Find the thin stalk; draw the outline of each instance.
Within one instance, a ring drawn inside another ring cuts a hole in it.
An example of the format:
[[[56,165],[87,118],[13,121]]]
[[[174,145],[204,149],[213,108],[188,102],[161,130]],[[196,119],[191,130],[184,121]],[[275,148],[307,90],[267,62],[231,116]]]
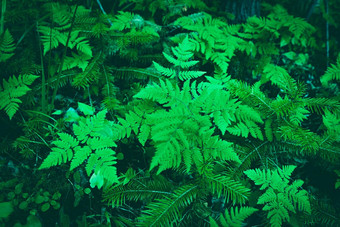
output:
[[[60,81],[63,65],[67,52],[68,46],[70,39],[70,38],[74,23],[76,14],[78,7],[78,5],[76,5],[72,19],[71,26],[69,30],[69,31],[66,43],[64,52],[62,57],[61,62],[58,69],[57,82],[56,86],[55,87],[53,92],[51,104],[53,110],[54,107],[54,103],[56,95],[58,90],[58,86]]]
[[[101,2],[98,0],[97,0],[97,4],[98,4],[102,12],[106,17],[107,15],[105,11],[102,6]],[[111,26],[113,25],[112,21],[108,18],[107,19],[108,21]]]
[[[47,106],[46,97],[46,79],[45,75],[44,66],[43,55],[41,46],[40,37],[38,29],[39,23],[38,25],[38,21],[36,25],[37,29],[38,39],[39,44],[40,58],[42,71],[41,92],[41,109],[43,113],[46,113]]]
[[[326,50],[327,64],[327,68],[329,64],[329,24],[327,19],[326,21]],[[326,8],[326,13],[328,17],[329,14],[329,7],[328,0],[325,0]]]
[[[1,13],[0,28],[0,34],[3,34],[4,30],[4,17],[6,9],[6,0],[2,0],[2,9]]]

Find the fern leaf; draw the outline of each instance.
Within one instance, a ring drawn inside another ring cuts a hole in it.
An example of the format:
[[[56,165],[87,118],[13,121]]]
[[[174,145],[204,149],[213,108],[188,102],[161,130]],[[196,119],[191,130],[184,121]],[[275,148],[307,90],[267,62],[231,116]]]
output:
[[[231,207],[230,210],[226,209],[224,215],[221,215],[219,219],[221,224],[222,225],[217,224],[217,223],[213,218],[209,217],[211,226],[216,227],[220,227],[218,226],[225,227],[239,227],[243,226],[245,219],[252,215],[252,214],[258,210],[258,209],[251,207]]]
[[[89,156],[92,152],[92,150],[87,146],[83,146],[85,147],[76,147],[74,150],[75,152],[72,160],[70,166],[70,170],[72,170],[74,169],[83,163]]]
[[[4,78],[3,83],[3,88],[2,92],[0,89],[0,110],[5,108],[6,113],[9,117],[11,120],[12,118],[19,108],[19,104],[23,102],[18,98],[25,96],[27,92],[31,90],[31,89],[27,86],[32,84],[34,80],[38,78],[38,76],[32,75],[20,75],[17,77],[13,76],[8,79],[8,81],[7,82]]]
[[[338,62],[337,60],[337,64],[331,64],[331,66],[327,68],[327,70],[324,75],[320,78],[322,85],[325,86],[327,85],[329,81],[334,80],[340,81],[340,59]],[[339,55],[340,57],[340,54]]]
[[[227,202],[231,202],[234,204],[244,204],[248,199],[249,194],[250,190],[241,184],[240,182],[236,181],[225,175],[215,174],[206,174],[207,181],[208,185],[213,193],[217,195],[217,197],[225,196],[227,198]]]
[[[66,162],[71,160],[73,157],[73,150],[79,143],[75,138],[70,135],[66,133],[59,133],[58,135],[60,138],[60,140],[55,141],[52,143],[56,146],[52,148],[52,151],[44,160],[39,168],[40,169],[49,168],[53,166],[59,165]]]
[[[14,40],[8,29],[4,32],[5,33],[0,34],[0,62],[4,62],[6,61],[14,55],[14,52],[16,48],[14,42]]]
[[[138,218],[140,222],[137,222],[138,226],[168,226],[175,225],[181,219],[183,210],[191,204],[197,195],[197,186],[189,184],[176,189],[172,195],[168,197],[160,199],[157,199],[153,202],[146,206],[146,210],[142,212],[142,215]]]
[[[294,181],[293,183],[289,184],[290,177],[296,166],[284,166],[282,169],[278,168],[275,170],[261,170],[259,169],[243,171],[247,176],[254,181],[256,185],[261,185],[260,190],[266,190],[259,198],[257,204],[264,204],[263,211],[268,211],[267,216],[272,226],[282,226],[282,223],[290,220],[289,212],[295,213],[297,210],[305,212],[309,214],[311,213],[310,205],[308,197],[308,193],[304,190],[300,189],[304,181],[300,180]]]

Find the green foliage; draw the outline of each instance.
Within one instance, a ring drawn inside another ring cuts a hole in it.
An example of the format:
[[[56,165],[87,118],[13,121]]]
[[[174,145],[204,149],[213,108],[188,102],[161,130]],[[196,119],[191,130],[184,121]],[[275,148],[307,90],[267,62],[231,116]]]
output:
[[[225,33],[223,29],[219,29],[222,27],[229,27],[226,23],[218,19],[213,19],[209,14],[204,14],[197,18],[197,14],[192,16],[182,17],[175,21],[175,25],[179,25],[186,29],[196,32],[192,34],[193,38],[194,39],[190,39],[192,51],[196,51],[204,54],[205,58],[210,60],[217,66],[215,70],[220,73],[226,73],[229,65],[230,60],[234,54],[234,52],[239,46],[242,39]]]
[[[227,91],[225,91],[218,81],[211,78],[207,78],[213,82],[209,83],[202,82],[196,86],[195,82],[190,86],[188,81],[185,82],[181,91],[177,85],[174,86],[169,80],[164,81],[160,80],[160,85],[157,84],[149,85],[134,96],[137,98],[153,100],[165,107],[170,107],[170,111],[160,110],[146,116],[146,121],[147,127],[151,127],[150,133],[151,139],[155,142],[156,152],[151,164],[151,169],[160,164],[159,172],[168,168],[179,167],[183,160],[189,171],[193,162],[198,167],[202,161],[210,158],[210,157],[239,162],[238,157],[234,153],[230,143],[221,139],[217,136],[213,136],[214,128],[219,129],[223,135],[227,131],[232,134],[246,137],[250,134],[255,138],[264,139],[258,124],[263,122],[260,116],[256,111],[249,107],[236,102]]]
[[[166,76],[166,77],[178,79],[182,81],[200,77],[206,73],[202,71],[186,71],[180,69],[187,69],[195,65],[200,61],[189,60],[193,57],[194,53],[192,51],[192,46],[191,48],[192,43],[189,42],[189,39],[187,35],[184,40],[180,43],[178,47],[172,47],[171,50],[175,57],[174,57],[170,55],[165,52],[163,52],[164,57],[172,64],[173,64],[174,68],[166,68],[155,62],[153,62],[155,67],[161,74]]]
[[[118,181],[117,176],[117,171],[115,166],[116,162],[115,152],[111,149],[117,145],[114,143],[115,138],[112,129],[108,126],[112,125],[105,117],[107,111],[103,110],[94,115],[92,107],[79,103],[79,110],[87,116],[83,117],[79,120],[79,125],[75,124],[73,126],[75,137],[66,133],[58,133],[59,139],[52,142],[54,146],[51,153],[46,157],[39,168],[40,169],[45,169],[71,161],[70,166],[70,170],[73,170],[82,164],[87,160],[85,168],[88,176],[92,175],[92,182],[95,177],[101,176],[110,185]],[[97,188],[101,188],[103,184],[100,183]]]
[[[296,180],[290,183],[290,177],[296,166],[284,166],[282,169],[278,168],[274,170],[266,169],[268,170],[255,169],[251,169],[243,172],[257,185],[261,185],[260,190],[266,190],[258,199],[257,204],[264,204],[263,211],[268,211],[267,217],[270,221],[271,226],[282,226],[282,223],[290,220],[289,212],[295,213],[297,210],[305,212],[308,214],[311,214],[311,209],[307,191],[299,189],[304,183],[302,180]]]
[[[0,110],[4,109],[6,113],[9,117],[11,119],[18,110],[19,106],[22,102],[19,98],[27,94],[27,92],[31,90],[28,86],[32,84],[39,76],[33,75],[20,75],[17,77],[13,76],[8,79],[8,81],[7,82],[4,78],[3,81],[3,87],[4,88],[0,87]]]
[[[340,106],[337,98],[321,96],[320,88],[310,76],[319,76],[319,67],[325,60],[321,49],[323,40],[318,37],[317,47],[313,35],[315,28],[301,18],[287,13],[296,11],[278,5],[274,6],[262,1],[261,17],[250,16],[244,24],[229,24],[222,11],[216,12],[217,1],[209,2],[209,13],[222,16],[217,19],[206,13],[195,11],[208,8],[201,0],[122,0],[101,6],[99,1],[66,2],[24,1],[7,1],[9,8],[2,7],[1,23],[3,32],[0,36],[0,61],[5,79],[0,94],[0,106],[11,119],[23,102],[27,111],[21,113],[22,121],[15,125],[14,129],[23,133],[12,141],[13,135],[9,134],[0,159],[5,178],[17,178],[18,174],[6,156],[16,157],[11,148],[24,154],[25,160],[15,160],[26,165],[20,167],[19,174],[24,180],[28,173],[32,178],[39,178],[36,187],[64,187],[62,183],[55,184],[50,176],[56,176],[64,168],[50,168],[54,166],[69,166],[67,173],[77,173],[79,179],[67,177],[75,191],[74,207],[87,195],[95,196],[93,209],[87,209],[78,225],[102,225],[133,226],[205,226],[210,222],[214,226],[264,225],[269,223],[246,223],[246,219],[257,210],[251,207],[259,192],[244,186],[244,173],[265,191],[258,197],[258,205],[267,216],[270,224],[277,227],[287,221],[294,225],[310,224],[319,225],[331,225],[339,221],[336,215],[339,205],[335,204],[335,212],[327,206],[319,206],[320,201],[309,203],[306,191],[301,189],[302,180],[290,181],[295,164],[300,167],[312,193],[311,198],[321,195],[330,206],[334,197],[323,192],[318,182],[314,183],[314,172],[309,171],[310,167],[329,166],[324,170],[333,173],[339,160]],[[30,196],[39,204],[38,215],[60,204],[49,195],[39,194]],[[114,208],[113,212],[96,213],[100,200],[88,187],[103,189],[104,199]],[[332,80],[338,80],[339,57],[336,63],[331,65],[321,79],[323,86]],[[36,164],[34,157],[42,157],[43,161],[39,169],[50,169],[31,174]],[[15,204],[25,212],[30,204],[27,198]],[[41,82],[30,91],[29,87],[37,77],[33,75],[41,75]],[[311,21],[318,31],[323,31],[317,17]],[[331,57],[338,49],[331,39]],[[44,150],[51,146],[51,152],[44,157]],[[72,108],[79,101],[92,104],[78,103],[78,111]],[[2,205],[11,210],[12,206],[0,201]],[[58,92],[59,86],[72,85]],[[339,183],[335,179],[331,186],[339,187]],[[316,58],[320,65],[310,66]],[[329,14],[328,22],[337,17]],[[336,33],[330,31],[330,36],[334,38]],[[302,210],[305,215],[295,214]],[[119,176],[118,170],[126,173]],[[288,163],[281,170],[282,163]],[[249,202],[249,207],[241,207]],[[49,116],[52,111],[55,119]]]
[[[41,39],[44,49],[44,55],[48,52],[56,48],[61,44],[71,49],[76,49],[79,53],[87,55],[92,57],[92,50],[86,37],[81,36],[80,30],[74,29],[70,31],[71,27],[72,19],[71,14],[69,10],[65,5],[61,5],[57,3],[51,3],[49,7],[51,12],[53,16],[54,27],[46,25],[39,25],[38,30],[41,34]],[[89,15],[89,11],[82,6],[77,8],[78,16],[85,17]],[[76,9],[72,8],[72,12]]]
[[[14,40],[11,34],[8,29],[6,31],[1,34],[0,35],[0,62],[4,62],[6,61],[14,55],[14,52],[16,48],[14,42]]]
[[[320,78],[322,85],[326,86],[330,80],[335,80],[339,81],[340,79],[340,54],[339,54],[337,59],[336,64],[331,64],[331,66],[327,68],[327,70],[324,75]]]
[[[220,224],[219,224],[211,217],[209,217],[211,227],[220,227],[218,226],[225,227],[241,227],[245,219],[252,215],[253,213],[257,211],[257,209],[250,207],[243,207],[237,208],[239,207],[231,207],[230,210],[230,214],[227,208],[223,216],[222,214],[219,219]]]
[[[169,226],[169,220],[171,220],[171,226],[178,222],[181,218],[180,211],[189,206],[195,200],[197,195],[196,190],[197,190],[197,186],[189,184],[178,188],[173,192],[171,196],[164,198],[160,199],[156,199],[156,201],[146,206],[146,210],[144,210],[141,216],[140,215],[138,226]]]
[[[217,174],[211,173],[207,172],[209,173],[204,173],[204,179],[206,180],[208,188],[209,188],[211,192],[219,198],[222,196],[226,197],[226,200],[234,205],[237,204],[243,204],[248,200],[249,194],[249,189],[242,185],[239,181],[232,179],[232,177],[225,174]]]

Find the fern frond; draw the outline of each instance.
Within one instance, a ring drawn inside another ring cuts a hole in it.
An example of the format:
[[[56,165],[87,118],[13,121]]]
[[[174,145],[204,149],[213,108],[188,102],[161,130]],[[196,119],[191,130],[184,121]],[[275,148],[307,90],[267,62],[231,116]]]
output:
[[[119,15],[117,15],[115,19],[112,21],[113,25],[111,27],[112,30],[115,30],[122,31],[131,27],[131,22],[134,16],[134,14],[129,12],[125,12],[119,11]]]
[[[233,179],[226,175],[216,174],[205,174],[205,177],[207,181],[207,184],[210,189],[212,193],[216,194],[217,198],[222,196],[226,197],[227,202],[231,202],[234,204],[245,204],[245,203],[248,199],[250,190],[243,185],[239,182]]]
[[[93,108],[82,103],[78,103],[80,111],[86,115],[79,120],[79,125],[75,124],[73,126],[74,137],[66,133],[58,133],[60,139],[52,142],[54,146],[51,153],[45,158],[39,169],[50,168],[50,167],[71,161],[70,170],[73,170],[82,164],[86,163],[85,168],[87,175],[91,175],[90,182],[92,187],[97,186],[101,188],[105,181],[109,186],[118,181],[117,170],[115,166],[116,160],[115,151],[111,148],[116,147],[114,134],[113,131],[113,123],[105,119],[107,111],[105,109],[95,114]]]
[[[320,80],[323,86],[325,86],[327,85],[329,81],[334,80],[340,81],[340,58],[339,56],[336,64],[330,64],[332,65],[328,67],[327,70],[323,76],[321,76]],[[340,57],[340,54],[339,55]]]
[[[20,75],[17,77],[13,76],[8,79],[8,81],[7,82],[4,78],[3,81],[3,90],[0,86],[0,110],[4,108],[6,113],[9,117],[11,121],[12,118],[19,108],[19,104],[23,103],[22,102],[19,98],[27,94],[27,92],[31,90],[28,86],[32,84],[39,76],[31,75]]]
[[[263,211],[268,211],[267,218],[270,219],[270,224],[277,227],[282,226],[282,223],[290,220],[289,211],[294,213],[298,210],[306,213],[311,215],[311,209],[307,191],[299,189],[303,185],[303,180],[296,180],[289,185],[290,177],[296,166],[284,166],[282,169],[278,168],[274,170],[269,170],[253,169],[245,171],[244,172],[250,179],[254,181],[255,185],[261,185],[260,190],[266,190],[258,199],[258,204],[264,204]]]
[[[229,212],[226,208],[224,215],[221,215],[219,219],[220,225],[210,216],[209,218],[210,220],[210,226],[215,227],[220,227],[218,226],[225,227],[239,227],[243,226],[243,224],[244,220],[250,216],[255,212],[259,209],[257,209],[252,207],[231,207]]]
[[[312,112],[314,112],[318,114],[321,114],[327,110],[333,112],[340,112],[340,105],[339,101],[336,100],[331,98],[326,97],[328,98],[318,97],[320,98],[304,98],[303,101],[304,105]]]
[[[58,165],[65,163],[73,158],[73,149],[77,147],[79,143],[75,138],[70,135],[66,133],[59,133],[58,135],[60,139],[53,142],[54,145],[56,146],[52,148],[52,151],[44,160],[39,168],[40,169],[50,168],[50,167]]]
[[[283,126],[279,127],[280,132],[285,140],[293,142],[296,146],[301,147],[301,151],[303,154],[307,154],[309,155],[314,153],[319,149],[321,144],[322,144],[322,138],[315,133],[314,133],[307,129],[304,129],[298,126],[294,126],[292,125],[290,126]],[[308,153],[308,152],[312,152],[313,153]]]
[[[107,189],[104,189],[104,194],[103,198],[113,207],[121,206],[125,204],[129,201],[151,201],[156,199],[160,199],[172,195],[171,189],[173,188],[173,184],[159,174],[152,179],[146,178],[135,174],[132,176],[128,176],[129,172],[128,170],[123,177],[125,178],[124,183],[119,183]],[[129,182],[125,182],[126,179]]]
[[[182,42],[176,47],[172,47],[171,50],[175,57],[172,56],[164,52],[163,53],[164,57],[171,63],[174,65],[174,68],[167,68],[155,62],[153,62],[156,69],[162,74],[168,77],[173,78],[180,79],[181,81],[185,81],[193,78],[197,78],[200,77],[206,73],[202,71],[200,71],[178,70],[181,69],[187,69],[197,64],[200,61],[188,60],[193,57],[194,53],[193,54],[194,47],[192,43],[189,40],[188,36],[187,35]]]
[[[8,29],[2,34],[0,34],[0,62],[4,62],[6,61],[14,55],[14,52],[16,48],[14,42],[14,40]]]
[[[139,218],[138,226],[170,226],[174,225],[179,222],[182,216],[182,212],[196,199],[197,194],[198,186],[190,184],[179,187],[179,188],[174,191],[172,195],[161,199],[157,199],[146,206],[147,209],[143,211],[141,216]]]
[[[82,88],[84,89],[90,85],[98,80],[100,76],[100,65],[102,62],[101,54],[99,54],[92,59],[92,60],[87,66],[84,71],[78,74],[73,78],[72,85],[73,86],[77,88]]]
[[[269,63],[266,67],[265,65],[263,72],[267,79],[271,80],[272,83],[276,85],[285,92],[291,95],[294,95],[298,89],[296,81],[290,76],[284,68],[270,64]]]

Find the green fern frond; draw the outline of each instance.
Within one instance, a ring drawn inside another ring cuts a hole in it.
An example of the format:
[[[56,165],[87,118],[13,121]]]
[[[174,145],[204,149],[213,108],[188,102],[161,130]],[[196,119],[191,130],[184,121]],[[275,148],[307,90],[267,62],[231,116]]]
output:
[[[219,219],[219,224],[210,216],[209,218],[211,227],[239,227],[243,226],[245,219],[252,215],[252,214],[258,210],[258,209],[251,207],[231,207],[230,210],[230,214],[227,208],[223,216],[222,214]]]
[[[170,226],[174,225],[179,222],[182,217],[182,213],[196,198],[198,191],[198,186],[190,184],[179,187],[179,188],[174,191],[172,195],[161,199],[157,199],[146,206],[147,209],[143,211],[141,216],[137,219],[140,221],[136,224],[139,226]]]
[[[78,74],[73,78],[72,85],[73,86],[77,88],[82,88],[84,89],[93,83],[97,81],[100,77],[100,66],[102,62],[101,53],[97,54],[87,66],[84,71]]]
[[[14,42],[14,40],[8,29],[2,34],[0,34],[0,62],[4,62],[6,61],[14,55],[14,52],[16,48]]]
[[[297,89],[297,84],[295,80],[290,76],[284,68],[270,64],[269,64],[264,68],[263,72],[266,78],[266,79],[271,80],[272,83],[276,85],[285,92],[292,95],[296,93]]]
[[[329,140],[334,140],[332,141],[340,142],[340,116],[332,113],[328,111],[327,110],[323,116],[323,122],[325,126],[327,129],[327,137],[329,137]]]
[[[279,129],[281,134],[285,141],[286,140],[291,142],[296,146],[297,146],[301,148],[300,152],[303,152],[304,154],[308,154],[310,155],[316,152],[320,147],[322,143],[322,139],[318,134],[314,133],[307,129],[304,129],[299,126],[288,125],[286,126],[280,126]],[[313,153],[308,153],[311,152]]]
[[[160,199],[172,195],[171,189],[173,188],[173,184],[163,177],[164,176],[158,175],[151,179],[140,176],[135,173],[129,177],[131,170],[130,168],[123,177],[124,179],[123,183],[119,183],[107,189],[104,189],[104,194],[103,198],[113,207],[117,207],[125,204],[131,201],[151,201],[156,199]]]
[[[24,74],[26,75],[20,75],[17,77],[13,76],[8,79],[8,81],[7,82],[4,78],[3,81],[3,90],[0,86],[0,110],[4,108],[6,113],[9,117],[11,121],[12,118],[19,108],[19,104],[23,103],[22,102],[19,98],[27,94],[27,92],[31,90],[28,86],[32,84],[39,76],[32,75],[28,75]]]
[[[122,31],[131,27],[131,22],[134,16],[134,14],[129,12],[125,12],[119,11],[119,15],[117,15],[115,19],[112,21],[113,25],[111,27],[112,30]]]
[[[329,81],[334,80],[340,81],[340,53],[339,55],[336,64],[331,64],[331,66],[327,68],[327,70],[324,75],[320,78],[322,85],[325,86],[327,85]]]
[[[273,140],[273,136],[272,123],[272,119],[268,119],[265,121],[265,125],[264,129],[266,137],[268,140],[268,141],[272,142]]]
[[[53,142],[52,144],[56,146],[52,148],[52,152],[43,161],[39,169],[43,169],[58,165],[65,163],[69,161],[73,158],[74,149],[78,146],[79,142],[75,138],[70,135],[66,133],[59,133],[58,135],[60,139]]]
[[[303,102],[310,111],[319,114],[321,114],[326,111],[336,112],[340,112],[340,105],[339,101],[336,100],[328,97],[326,98],[320,97],[318,98],[305,98],[304,97]]]
[[[62,164],[71,161],[70,170],[73,170],[86,162],[85,168],[87,175],[91,175],[90,182],[92,187],[97,186],[100,188],[104,185],[104,179],[109,185],[118,182],[117,171],[115,166],[116,160],[115,151],[111,148],[116,147],[114,134],[113,131],[113,123],[105,119],[107,110],[103,110],[94,115],[94,108],[79,102],[79,110],[86,115],[79,120],[79,125],[75,124],[73,126],[74,137],[66,133],[58,133],[60,139],[52,142],[54,146],[51,153],[45,158],[39,169],[43,169]]]
[[[216,174],[205,174],[205,178],[207,182],[207,184],[213,194],[216,194],[217,198],[222,196],[226,198],[227,202],[231,202],[234,204],[243,204],[247,201],[251,191],[239,182],[234,180],[230,177],[226,175]]]
[[[173,78],[180,79],[181,81],[185,81],[193,78],[197,78],[200,77],[206,73],[202,71],[196,71],[180,70],[183,69],[187,69],[197,64],[199,61],[190,60],[193,56],[194,55],[193,51],[194,46],[192,44],[189,40],[188,36],[186,36],[182,42],[176,47],[172,47],[171,50],[175,57],[172,56],[164,52],[163,53],[164,57],[172,64],[174,65],[174,68],[167,68],[155,62],[153,62],[156,69],[162,74],[168,77]]]
[[[77,146],[74,150],[74,155],[70,165],[70,170],[72,170],[74,169],[83,163],[89,156],[92,152],[91,148],[88,146],[81,147]]]
[[[303,185],[303,180],[296,180],[289,185],[290,177],[296,166],[283,166],[283,168],[278,168],[275,170],[270,170],[252,169],[243,172],[257,185],[261,185],[260,190],[266,190],[258,199],[258,204],[264,204],[263,211],[267,211],[267,217],[270,221],[271,226],[282,226],[282,223],[290,220],[289,212],[295,213],[297,209],[298,210],[306,213],[311,215],[311,209],[307,191],[299,189]]]
[[[88,176],[93,172],[93,174],[100,175],[111,185],[118,182],[117,170],[115,166],[114,166],[117,162],[116,163],[115,151],[109,148],[105,148],[107,149],[101,149],[95,150],[95,153],[92,153],[88,159],[88,161],[85,168]]]

